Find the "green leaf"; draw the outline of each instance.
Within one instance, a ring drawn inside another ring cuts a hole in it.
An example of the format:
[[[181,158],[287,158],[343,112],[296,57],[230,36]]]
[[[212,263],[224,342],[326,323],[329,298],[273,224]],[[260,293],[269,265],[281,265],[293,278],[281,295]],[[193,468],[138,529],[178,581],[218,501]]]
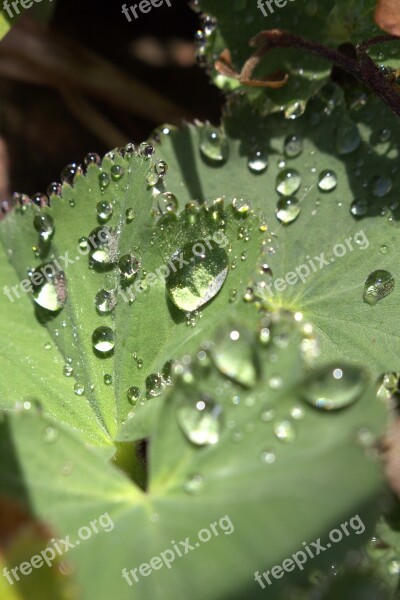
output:
[[[204,24],[204,39],[201,43],[199,54],[201,58],[205,56],[211,69],[213,81],[216,85],[225,90],[236,89],[238,82],[228,79],[215,70],[214,62],[226,47],[231,51],[233,66],[239,73],[244,64],[254,51],[249,45],[250,40],[261,31],[278,28],[283,29],[330,47],[335,47],[347,43],[357,44],[382,33],[374,22],[375,0],[339,0],[333,3],[329,0],[315,1],[291,0],[278,6],[271,2],[271,9],[263,2],[265,17],[255,0],[220,0],[201,0],[199,8],[217,19],[217,28],[213,32],[208,23]],[[289,74],[289,81],[285,86],[277,90],[257,90],[243,88],[255,107],[260,109],[263,113],[275,110],[302,111],[305,103],[327,82],[332,66],[327,60],[313,56],[297,49],[277,49],[271,50],[253,74],[259,79],[271,77],[274,73],[283,72]],[[399,58],[399,46],[393,43],[372,48],[371,56],[382,66],[396,68]]]
[[[228,202],[235,197],[243,197],[253,209],[262,211],[270,233],[261,261],[271,269],[254,279],[253,291],[270,310],[299,311],[318,331],[321,342],[321,360],[326,361],[342,358],[367,365],[376,376],[386,371],[398,371],[400,341],[397,327],[400,272],[397,259],[399,206],[397,189],[400,183],[397,167],[399,124],[395,116],[378,101],[370,99],[363,108],[347,112],[340,95],[330,92],[328,103],[318,99],[312,102],[304,115],[291,122],[276,114],[261,120],[250,112],[246,103],[234,109],[225,119],[226,134],[229,139],[229,160],[219,168],[210,167],[202,160],[199,150],[201,130],[190,127],[171,136],[162,136],[162,151],[171,168],[170,191],[182,194],[181,180],[187,182],[190,197],[202,199],[224,194]],[[301,184],[294,196],[300,204],[300,216],[293,222],[284,226],[276,217],[277,204],[282,195],[277,192],[277,177],[285,169],[294,169],[300,174]],[[376,270],[386,270],[394,275],[395,290],[372,307],[363,300],[364,285],[369,275]],[[257,150],[268,156],[269,166],[263,173],[252,172],[247,164]],[[333,171],[337,179],[337,187],[328,193],[319,189],[320,174],[327,170]],[[296,156],[289,156],[285,146],[291,136],[296,136],[301,152]],[[354,201],[365,202],[365,215],[356,217],[349,211]],[[298,269],[305,283],[298,277],[289,276],[290,283],[279,281]],[[322,252],[325,263],[320,266]]]

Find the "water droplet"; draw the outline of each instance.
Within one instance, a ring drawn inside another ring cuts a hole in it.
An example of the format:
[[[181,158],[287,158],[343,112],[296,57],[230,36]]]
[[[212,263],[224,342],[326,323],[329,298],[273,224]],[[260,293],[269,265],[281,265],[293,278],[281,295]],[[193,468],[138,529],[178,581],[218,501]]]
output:
[[[125,171],[124,167],[123,167],[119,165],[113,165],[110,170],[112,179],[115,181],[119,181],[123,176]]]
[[[321,191],[328,192],[332,191],[336,188],[337,184],[337,178],[335,172],[329,170],[325,170],[320,173],[318,186]]]
[[[351,153],[355,151],[359,146],[361,142],[360,134],[358,128],[356,124],[350,120],[346,121],[340,124],[337,130],[336,135],[336,148],[340,156],[341,155],[346,155]]]
[[[91,249],[90,256],[94,262],[100,265],[111,265],[115,263],[117,256],[117,237],[110,228],[103,226],[93,230],[89,236]]]
[[[284,144],[284,149],[285,155],[289,158],[294,158],[298,156],[302,153],[303,149],[303,140],[301,136],[295,135],[291,135],[286,138]]]
[[[234,198],[232,202],[232,205],[236,213],[242,216],[243,216],[247,215],[250,209],[250,206],[248,202],[242,198]]]
[[[45,428],[44,438],[46,443],[53,443],[58,439],[59,435],[59,434],[58,430],[53,427],[49,426]]]
[[[76,163],[71,163],[64,168],[61,174],[61,178],[62,182],[66,183],[72,186],[75,176],[83,174],[83,170],[82,170],[81,166]]]
[[[64,365],[63,372],[64,376],[69,377],[71,377],[73,374],[73,369],[69,364],[65,364],[67,365]]]
[[[371,305],[375,305],[380,300],[390,294],[394,290],[395,282],[393,275],[389,272],[385,270],[376,270],[369,275],[365,283],[363,298],[365,302]]]
[[[293,424],[288,420],[282,420],[274,423],[274,432],[277,438],[281,441],[286,443],[290,443],[294,441],[296,434]]]
[[[85,156],[84,161],[84,163],[87,168],[90,164],[92,164],[99,166],[101,163],[101,158],[99,154],[95,153],[89,153]]]
[[[391,137],[391,130],[387,128],[384,128],[380,130],[378,134],[379,140],[381,143],[385,143],[389,141]]]
[[[78,241],[79,248],[82,250],[87,250],[89,247],[89,242],[87,238],[85,237],[81,237]]]
[[[228,274],[228,257],[224,249],[217,245],[210,249],[199,239],[196,243],[187,243],[182,250],[178,250],[171,256],[170,264],[183,258],[187,263],[176,271],[177,262],[174,266],[176,272],[171,271],[166,280],[166,286],[167,292],[173,303],[181,310],[185,312],[192,312],[205,304],[215,297],[222,287]]]
[[[186,479],[184,483],[184,491],[192,495],[198,494],[202,490],[204,482],[203,481],[203,477],[200,475],[196,474]]]
[[[251,335],[244,329],[231,325],[220,330],[216,335],[215,343],[212,349],[211,354],[213,361],[221,373],[246,387],[250,387],[254,386],[257,380],[257,368],[254,347],[254,341]]]
[[[152,187],[156,186],[159,181],[159,176],[154,170],[150,170],[146,177],[146,181],[148,185]]]
[[[380,253],[384,255],[388,253],[388,247],[386,245],[382,245],[381,247],[380,245]]]
[[[300,420],[304,418],[305,412],[303,408],[299,406],[295,406],[291,409],[290,413],[291,417],[296,420]]]
[[[261,457],[262,462],[268,464],[272,464],[275,462],[276,458],[275,454],[271,449],[267,449],[262,452],[260,457]]]
[[[135,218],[135,212],[133,208],[128,208],[127,210],[126,208],[125,215],[127,224],[130,224]]]
[[[112,216],[113,212],[113,208],[111,203],[106,201],[101,201],[97,204],[96,208],[97,212],[97,216],[100,222],[107,222]]]
[[[105,374],[103,379],[105,384],[106,385],[108,386],[112,384],[113,382],[113,378],[111,374]]]
[[[275,410],[269,405],[265,405],[267,406],[264,406],[260,414],[260,417],[261,421],[265,422],[269,422],[273,420],[275,416]]]
[[[291,169],[285,169],[279,173],[276,179],[276,188],[279,193],[284,196],[290,196],[296,193],[299,188],[301,184],[301,179],[300,175],[297,170]]]
[[[262,173],[268,168],[269,162],[269,158],[267,152],[260,149],[256,149],[250,156],[248,160],[248,167],[250,171],[257,174]]]
[[[161,160],[155,164],[155,171],[160,178],[164,177],[167,174],[168,170],[168,165],[165,161]]]
[[[85,395],[84,394],[85,390],[84,386],[80,383],[76,383],[74,386],[74,393],[79,396]]]
[[[56,267],[55,263],[48,263],[38,267],[32,274],[31,278],[33,299],[38,305],[47,310],[52,312],[56,312],[60,310],[64,307],[67,297],[67,283],[65,273]]]
[[[93,331],[92,338],[93,348],[98,352],[103,355],[109,354],[114,351],[115,341],[115,336],[114,332],[110,327],[104,326],[100,326]]]
[[[134,255],[130,254],[126,254],[119,259],[118,265],[120,273],[121,280],[125,282],[130,282],[134,279],[137,274],[140,267],[140,263],[138,259]]]
[[[294,197],[282,197],[277,203],[276,213],[278,220],[284,224],[288,224],[296,220],[299,215],[301,211],[300,205],[298,200]]]
[[[131,386],[126,392],[128,401],[131,405],[135,405],[140,396],[141,393],[139,388],[135,386]]]
[[[380,198],[386,196],[392,189],[393,183],[389,176],[378,175],[373,177],[370,181],[370,185],[372,190],[372,194],[376,197]]]
[[[304,114],[306,107],[306,102],[302,100],[298,100],[291,103],[285,108],[284,115],[286,119],[288,119],[292,120],[296,119]]]
[[[361,398],[367,387],[369,382],[369,378],[366,372],[360,367],[349,365],[338,365],[334,364],[321,367],[315,370],[300,388],[300,395],[306,402],[316,408],[329,411],[341,409],[349,406]]]
[[[146,390],[148,394],[153,397],[157,397],[163,394],[166,388],[166,384],[161,374],[157,373],[151,373],[146,379]]]
[[[143,158],[148,159],[152,157],[155,152],[154,148],[150,143],[146,142],[142,142],[139,146],[138,151],[139,156]]]
[[[363,199],[355,199],[351,205],[350,211],[354,216],[358,217],[365,216],[368,212],[368,210],[369,206],[367,201]]]
[[[229,152],[229,148],[228,143],[223,132],[214,127],[206,125],[200,130],[200,149],[204,157],[216,163],[221,163],[227,160]]]
[[[54,234],[55,228],[53,219],[50,215],[46,214],[42,214],[34,216],[34,225],[35,229],[39,232],[40,237],[43,242],[47,242],[51,239]]]
[[[60,183],[56,182],[52,182],[48,187],[47,190],[47,194],[49,198],[53,195],[60,196],[61,196],[62,190],[62,186]]]
[[[97,311],[102,314],[108,314],[113,310],[116,305],[117,301],[115,294],[111,291],[107,291],[103,289],[99,291],[96,295],[95,299],[95,303]]]
[[[219,440],[222,426],[222,407],[206,395],[203,395],[194,401],[189,399],[177,409],[177,417],[178,423],[188,440],[194,444],[199,446],[216,444]]]
[[[110,181],[110,177],[107,173],[103,172],[99,174],[99,182],[100,188],[103,192],[109,185],[111,180]]]
[[[169,192],[164,193],[160,194],[156,197],[158,209],[162,215],[169,213],[173,213],[177,211],[178,207],[178,203],[177,199],[173,193]]]
[[[44,345],[45,350],[50,350],[52,347],[50,342],[46,342]]]

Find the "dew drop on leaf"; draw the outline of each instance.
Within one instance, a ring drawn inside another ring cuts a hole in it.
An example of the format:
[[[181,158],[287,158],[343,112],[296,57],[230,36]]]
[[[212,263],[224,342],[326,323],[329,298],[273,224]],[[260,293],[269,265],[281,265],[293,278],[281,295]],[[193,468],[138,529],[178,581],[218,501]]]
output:
[[[272,464],[276,461],[276,456],[272,449],[267,449],[263,451],[262,452],[260,456],[262,462],[266,464]]]
[[[100,326],[93,331],[92,338],[93,348],[102,355],[111,353],[114,349],[115,343],[115,336],[114,332],[110,327],[106,326]]]
[[[113,383],[113,379],[111,374],[105,374],[103,379],[105,384],[106,385],[108,386],[112,384]]]
[[[200,493],[203,487],[204,482],[202,476],[198,474],[196,474],[192,476],[187,478],[184,483],[183,487],[185,492],[191,495],[194,495]]]
[[[200,150],[204,157],[215,163],[221,163],[227,160],[229,153],[229,146],[224,134],[221,131],[214,127],[206,125],[200,130]]]
[[[135,212],[133,208],[128,208],[127,210],[126,208],[125,215],[127,224],[129,224],[134,220],[135,216]]]
[[[151,373],[146,379],[146,390],[149,396],[157,397],[163,394],[166,388],[166,384],[161,374],[157,373]]]
[[[161,160],[155,164],[155,171],[157,175],[161,178],[165,176],[167,174],[168,170],[168,165],[165,161]]]
[[[337,130],[336,135],[336,148],[339,155],[346,155],[351,153],[355,151],[359,146],[361,142],[361,139],[357,125],[351,121],[347,121],[340,124]]]
[[[318,186],[321,191],[327,192],[331,192],[336,188],[337,184],[337,178],[335,172],[330,170],[325,170],[320,173],[319,178]]]
[[[216,444],[219,440],[222,426],[222,407],[216,403],[208,396],[203,395],[196,399],[188,398],[177,410],[177,420],[180,427],[188,440],[194,444],[199,446]]]
[[[177,199],[174,194],[170,192],[167,192],[157,195],[156,200],[158,209],[162,215],[170,213],[175,213],[178,208],[178,203]]]
[[[131,405],[135,405],[140,396],[141,393],[139,388],[135,386],[131,386],[133,387],[128,388],[127,393],[126,391],[128,401]]]
[[[74,393],[79,396],[85,395],[84,394],[85,390],[84,386],[80,383],[76,383],[74,386]]]
[[[246,330],[231,325],[225,327],[217,332],[211,354],[214,363],[222,374],[244,386],[249,388],[254,386],[257,380],[257,368],[254,350],[254,342],[252,338]]]
[[[85,156],[84,161],[84,163],[87,168],[90,164],[92,164],[99,166],[101,163],[101,158],[99,154],[95,153],[89,153]]]
[[[104,172],[103,172],[99,174],[99,182],[100,188],[101,190],[105,190],[108,186],[110,183],[110,178],[108,174]]]
[[[155,152],[155,151],[154,147],[149,143],[147,142],[143,142],[139,145],[138,150],[138,154],[143,158],[148,159],[152,157]]]
[[[269,158],[267,152],[261,149],[257,149],[252,152],[248,159],[248,167],[251,172],[257,174],[262,173],[268,168],[269,162]]]
[[[279,221],[280,221],[284,224],[289,224],[297,219],[301,211],[300,207],[299,202],[295,197],[283,197],[277,202],[276,215]]]
[[[96,295],[95,300],[95,304],[97,311],[101,314],[108,314],[113,310],[116,305],[117,300],[115,295],[113,291],[108,291],[103,289],[99,291]]]
[[[115,263],[117,255],[117,237],[110,228],[103,226],[93,230],[89,236],[90,244],[91,247],[90,256],[94,262],[100,265],[111,265]]]
[[[326,365],[315,370],[300,388],[300,397],[313,407],[327,411],[338,410],[349,406],[361,398],[367,388],[369,381],[367,373],[359,366],[332,364]]]
[[[294,120],[303,115],[305,111],[306,107],[306,102],[302,100],[298,100],[289,104],[285,109],[284,114],[285,118],[290,120]]]
[[[217,245],[213,245],[210,249],[201,239],[193,243],[186,244],[182,250],[178,250],[171,256],[170,263],[174,264],[175,272],[171,269],[166,281],[166,290],[173,303],[181,310],[185,312],[192,312],[205,304],[215,297],[222,287],[228,274],[228,257],[224,249]],[[182,258],[186,263],[181,268],[179,263]]]
[[[31,277],[32,289],[32,295],[34,300],[38,305],[47,310],[52,312],[56,312],[60,310],[64,307],[67,297],[67,282],[65,274],[62,270],[58,269],[54,263],[48,263],[40,266],[33,272]]]
[[[130,282],[134,279],[137,274],[140,267],[140,263],[138,259],[134,255],[130,254],[126,254],[120,258],[118,264],[121,280],[125,282]]]
[[[36,215],[34,218],[34,225],[35,229],[39,232],[40,237],[43,242],[47,242],[51,239],[54,234],[55,228],[53,219],[50,215],[44,214],[42,215]]]
[[[113,208],[111,203],[106,201],[101,201],[96,205],[97,216],[100,222],[104,223],[108,221],[112,216],[113,212]]]
[[[290,443],[295,440],[296,434],[294,427],[290,420],[279,420],[274,425],[274,432],[277,438],[281,441],[285,443]]]
[[[124,167],[123,167],[119,165],[113,165],[110,170],[111,176],[114,181],[119,181],[123,176],[125,171]]]
[[[380,300],[390,294],[394,289],[395,282],[394,277],[389,271],[383,270],[376,270],[369,275],[365,283],[363,298],[365,302],[371,305],[375,305]]]
[[[62,182],[71,185],[73,184],[75,176],[83,173],[82,168],[76,163],[71,163],[64,168],[61,174],[61,178]]]
[[[300,175],[297,170],[291,169],[285,169],[279,173],[276,179],[276,189],[281,195],[286,196],[290,196],[296,193],[299,188],[301,184],[301,179]]]
[[[392,190],[393,182],[389,177],[381,175],[375,175],[370,181],[371,190],[373,195],[380,198],[385,196]]]
[[[250,209],[250,205],[245,199],[241,198],[234,198],[232,202],[232,206],[236,213],[242,216],[243,216],[247,215]]]
[[[354,200],[352,204],[351,203],[350,211],[353,216],[360,217],[364,216],[367,214],[369,206],[367,201],[363,199],[358,199]]]
[[[285,155],[289,158],[294,158],[298,156],[302,153],[303,149],[303,140],[301,136],[295,135],[291,135],[286,138],[284,144],[284,149]]]

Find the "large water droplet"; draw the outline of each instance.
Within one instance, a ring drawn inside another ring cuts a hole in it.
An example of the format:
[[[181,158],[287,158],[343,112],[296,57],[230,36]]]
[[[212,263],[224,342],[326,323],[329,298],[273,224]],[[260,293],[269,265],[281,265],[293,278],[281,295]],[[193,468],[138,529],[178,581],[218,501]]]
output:
[[[300,395],[305,401],[316,408],[330,411],[344,408],[352,404],[360,398],[367,388],[369,381],[367,373],[359,366],[333,364],[320,367],[313,372],[300,389]]]
[[[195,400],[190,399],[179,407],[177,411],[177,420],[185,436],[194,444],[199,446],[216,444],[219,440],[222,426],[222,407],[205,394]]]
[[[204,157],[216,163],[221,163],[227,160],[229,152],[229,146],[224,133],[214,127],[206,125],[200,130],[200,149]]]
[[[112,179],[115,181],[118,181],[123,177],[125,170],[121,165],[113,165],[110,170]]]
[[[260,149],[256,149],[249,157],[248,162],[248,167],[251,172],[258,174],[263,172],[267,169],[269,162],[268,155],[266,151]]]
[[[40,237],[43,242],[47,242],[51,239],[54,234],[55,228],[53,219],[50,215],[44,214],[36,215],[34,219],[34,225],[35,229],[39,232]]]
[[[383,270],[376,270],[369,275],[365,283],[363,298],[365,302],[371,305],[375,305],[380,300],[390,294],[394,289],[395,283],[394,276],[389,271]]]
[[[300,175],[297,170],[291,169],[285,169],[279,173],[276,179],[276,188],[279,193],[284,196],[290,196],[296,193],[299,188],[301,184],[301,179]]]
[[[290,135],[285,139],[284,146],[284,152],[288,158],[293,158],[298,156],[302,153],[303,149],[303,140],[300,136],[296,135]]]
[[[328,192],[332,191],[336,188],[337,184],[337,178],[335,172],[329,170],[325,170],[320,173],[318,186],[321,191]]]
[[[40,266],[32,273],[31,278],[33,299],[38,305],[47,310],[52,312],[56,312],[62,309],[65,304],[67,297],[67,283],[65,274],[62,270],[58,269],[54,263],[48,263]]]
[[[201,239],[196,242],[186,244],[182,250],[177,250],[172,256],[170,260],[174,267],[175,271],[171,269],[166,281],[166,289],[173,303],[181,310],[187,312],[192,312],[205,304],[215,297],[222,287],[228,274],[228,257],[224,249],[214,244],[210,249]],[[182,259],[186,264],[179,266]]]
[[[104,326],[100,326],[93,331],[92,338],[93,348],[98,352],[103,355],[109,354],[114,351],[115,341],[115,336],[114,332],[110,327]]]
[[[277,204],[276,213],[278,220],[285,224],[288,224],[296,220],[299,215],[301,211],[300,206],[298,200],[294,197],[284,197],[279,200]]]
[[[247,387],[253,387],[257,380],[257,370],[256,359],[254,349],[254,341],[251,335],[245,330],[232,325],[222,329],[217,333],[215,343],[212,349],[212,358],[215,364],[221,373]]]

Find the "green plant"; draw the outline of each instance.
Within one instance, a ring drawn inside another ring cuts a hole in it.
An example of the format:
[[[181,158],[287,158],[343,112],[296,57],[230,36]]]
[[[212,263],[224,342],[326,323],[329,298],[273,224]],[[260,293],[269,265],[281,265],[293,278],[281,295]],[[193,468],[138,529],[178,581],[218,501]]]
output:
[[[235,77],[251,54],[248,41],[265,28],[265,20],[254,2],[201,0],[200,7],[208,13],[199,50],[216,83],[231,94],[220,128],[205,124],[158,128],[151,141],[85,158],[85,169],[70,164],[46,197],[15,195],[0,228],[4,258],[0,271],[2,330],[0,481],[5,513],[25,523],[25,531],[4,546],[1,561],[8,569],[30,559],[50,536],[70,536],[105,512],[113,519],[114,530],[94,536],[55,561],[62,564],[63,576],[45,567],[21,578],[20,585],[0,581],[4,599],[40,598],[51,589],[52,598],[206,598],[279,597],[307,598],[360,597],[398,598],[400,561],[399,506],[389,493],[382,509],[383,476],[376,457],[378,442],[395,413],[400,343],[398,332],[398,185],[399,123],[395,111],[350,78],[333,77],[326,59],[279,48],[256,65],[254,78],[274,80],[289,72],[288,83],[279,89],[244,87]],[[372,1],[303,3],[299,0],[268,17],[268,26],[289,30],[330,47],[367,40],[377,34]],[[262,589],[253,576],[280,563],[357,514],[365,525],[364,535],[350,535],[299,569],[273,581],[272,590]],[[214,537],[178,559],[128,585],[121,572],[149,562],[179,540],[196,540],[198,532],[227,515],[235,531]],[[384,89],[395,96],[399,47],[396,41],[370,54],[383,67]],[[52,264],[53,276],[40,282],[40,268]],[[345,561],[347,550],[357,548],[356,560]],[[331,579],[328,567],[334,564],[339,575]],[[18,284],[29,277],[25,292]]]

